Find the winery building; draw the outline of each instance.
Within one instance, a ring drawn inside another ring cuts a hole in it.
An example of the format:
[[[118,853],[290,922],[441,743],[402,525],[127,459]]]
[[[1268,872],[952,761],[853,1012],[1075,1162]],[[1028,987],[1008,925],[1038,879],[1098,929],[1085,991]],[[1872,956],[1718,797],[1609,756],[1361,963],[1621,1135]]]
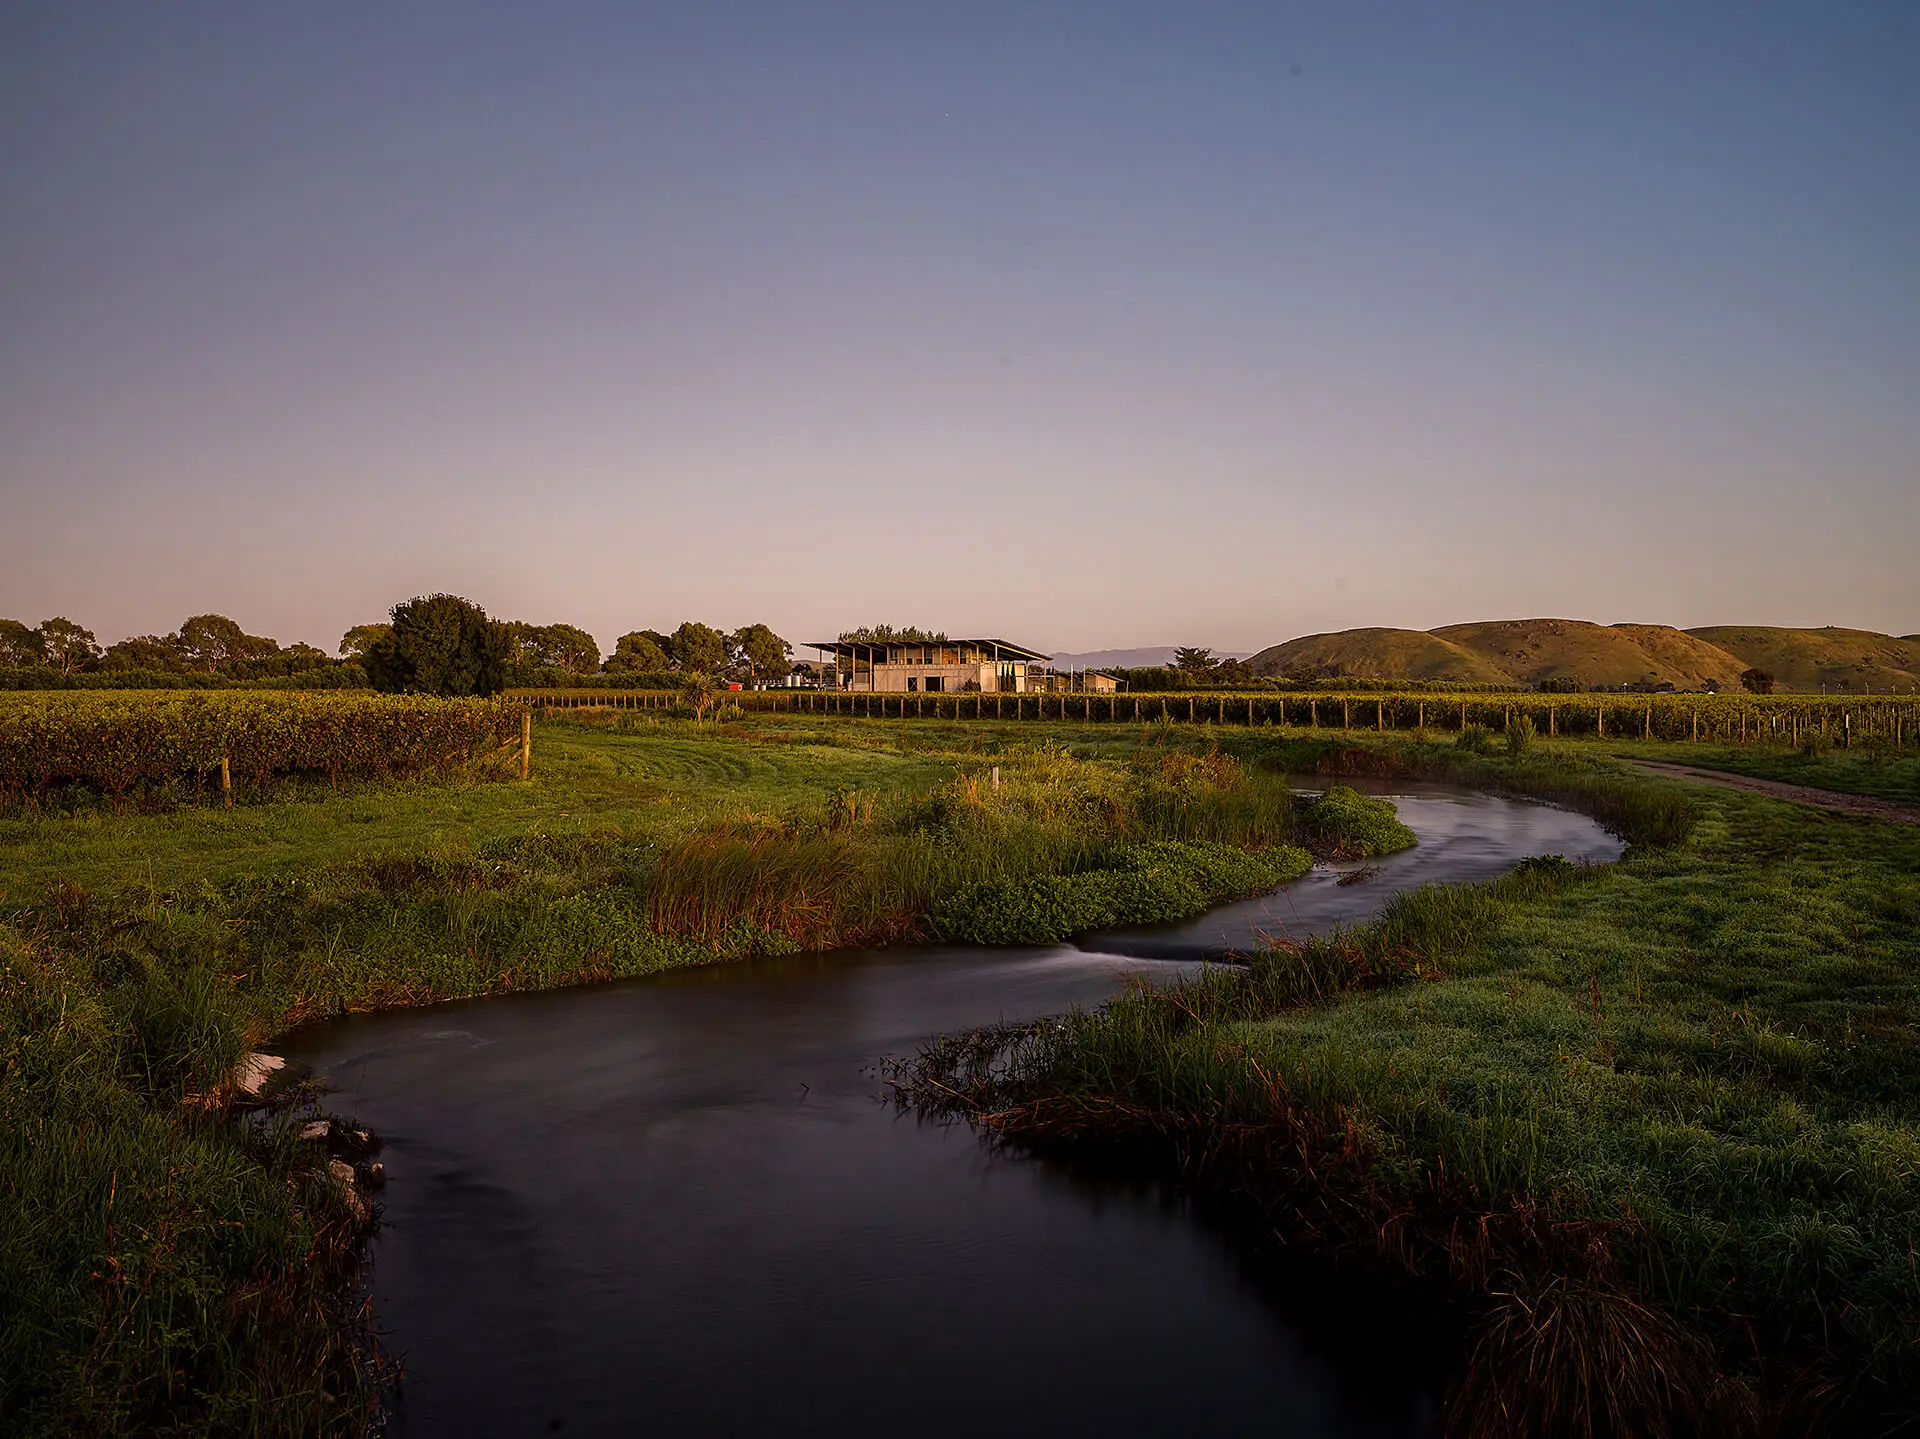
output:
[[[814,642],[831,674],[830,684],[839,689],[891,693],[1027,693],[1053,688],[1054,677],[1047,668],[1048,656],[1001,639],[939,639],[922,642]]]

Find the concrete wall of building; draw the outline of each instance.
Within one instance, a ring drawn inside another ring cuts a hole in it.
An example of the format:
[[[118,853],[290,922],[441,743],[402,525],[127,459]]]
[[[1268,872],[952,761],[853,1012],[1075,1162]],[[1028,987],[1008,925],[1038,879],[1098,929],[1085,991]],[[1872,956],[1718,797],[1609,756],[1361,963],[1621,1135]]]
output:
[[[886,693],[925,692],[927,678],[940,678],[942,693],[966,693],[968,682],[976,683],[981,693],[1026,692],[1025,664],[1015,665],[1012,680],[1002,691],[996,666],[991,663],[939,665],[931,664],[882,664],[874,667],[871,674],[863,668],[855,678],[853,689]]]

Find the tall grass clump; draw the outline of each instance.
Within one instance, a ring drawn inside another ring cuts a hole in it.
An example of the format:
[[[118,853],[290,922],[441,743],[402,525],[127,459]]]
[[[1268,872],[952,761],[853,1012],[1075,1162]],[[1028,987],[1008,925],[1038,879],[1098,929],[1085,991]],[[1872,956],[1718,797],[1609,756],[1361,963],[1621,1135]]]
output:
[[[110,983],[52,942],[0,925],[0,1221],[0,1422],[11,1435],[158,1433],[360,1433],[370,1417],[373,1397],[350,1326],[342,1324],[337,1291],[352,1277],[356,1219],[295,1145],[235,1128],[220,1108],[182,1100],[222,1076],[243,1045],[242,1020],[214,977],[189,970],[121,974]]]
[[[1412,847],[1417,842],[1413,831],[1398,821],[1393,805],[1385,800],[1363,796],[1349,786],[1336,784],[1304,808],[1298,824],[1303,833],[1335,857],[1349,858],[1376,857]]]
[[[1189,917],[1222,900],[1258,893],[1305,873],[1312,857],[1283,841],[1293,832],[1294,801],[1281,776],[1246,771],[1227,755],[1164,751],[1127,766],[1078,759],[1056,748],[1036,748],[1004,756],[998,773],[970,770],[914,799],[832,791],[817,810],[725,823],[697,834],[664,852],[646,877],[652,923],[661,932],[709,941],[724,933],[750,933],[777,947],[840,947],[931,937],[998,943],[1047,942],[1090,929]]]
[[[1496,753],[1496,741],[1494,731],[1484,724],[1473,722],[1462,727],[1454,742],[1455,747],[1464,753],[1485,756]]]

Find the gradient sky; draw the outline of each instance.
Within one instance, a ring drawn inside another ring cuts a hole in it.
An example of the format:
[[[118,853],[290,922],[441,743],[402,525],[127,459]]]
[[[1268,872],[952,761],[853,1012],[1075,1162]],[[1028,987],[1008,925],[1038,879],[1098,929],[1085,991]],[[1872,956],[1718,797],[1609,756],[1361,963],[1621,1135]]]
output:
[[[629,628],[765,620],[796,641],[882,620],[998,634],[1061,650],[1182,641],[1248,651],[1312,630],[1540,615],[1635,621],[1920,627],[1920,5],[1886,3],[925,5],[0,4],[0,616],[72,615],[109,640],[219,610],[259,633],[324,645],[408,595],[451,589],[507,617],[583,624],[607,646]]]

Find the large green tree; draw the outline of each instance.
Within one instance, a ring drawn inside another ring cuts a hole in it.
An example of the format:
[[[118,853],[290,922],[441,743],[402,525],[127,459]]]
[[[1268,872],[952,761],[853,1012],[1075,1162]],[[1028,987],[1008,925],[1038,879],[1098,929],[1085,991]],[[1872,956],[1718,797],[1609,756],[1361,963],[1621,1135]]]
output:
[[[668,648],[669,658],[675,669],[687,674],[717,674],[728,661],[727,635],[699,622],[688,621],[682,623],[673,634]]]
[[[39,630],[15,619],[0,619],[0,665],[12,668],[37,667],[46,661],[44,644]]]
[[[1178,647],[1175,652],[1174,667],[1185,679],[1201,679],[1209,677],[1216,666],[1210,649],[1202,647]]]
[[[274,639],[248,635],[236,621],[217,613],[192,616],[181,624],[177,641],[179,648],[193,668],[210,673],[231,662],[269,657],[277,653],[279,646]]]
[[[517,664],[527,669],[555,668],[578,674],[590,673],[600,668],[601,656],[597,640],[586,631],[568,624],[534,625],[521,622],[512,622],[507,625]]]
[[[492,695],[504,688],[511,647],[506,625],[491,620],[479,606],[455,595],[435,594],[395,605],[391,618],[391,633],[375,642],[363,657],[370,685],[387,693],[416,693],[449,696]]]
[[[65,672],[69,672],[100,656],[101,651],[92,632],[63,616],[56,616],[43,621],[37,629],[47,663]]]
[[[393,626],[387,623],[355,625],[344,633],[338,650],[342,657],[352,659],[362,657],[379,641],[391,635]]]
[[[182,672],[187,666],[176,636],[140,635],[126,638],[108,647],[101,661],[102,668],[116,670],[139,670],[172,673]]]
[[[793,646],[765,625],[756,623],[743,627],[730,637],[732,651],[753,681],[762,682],[786,673]]]
[[[608,658],[603,667],[609,673],[656,673],[667,670],[669,663],[664,642],[669,638],[652,631],[635,631],[622,636],[618,639],[612,656]]]

